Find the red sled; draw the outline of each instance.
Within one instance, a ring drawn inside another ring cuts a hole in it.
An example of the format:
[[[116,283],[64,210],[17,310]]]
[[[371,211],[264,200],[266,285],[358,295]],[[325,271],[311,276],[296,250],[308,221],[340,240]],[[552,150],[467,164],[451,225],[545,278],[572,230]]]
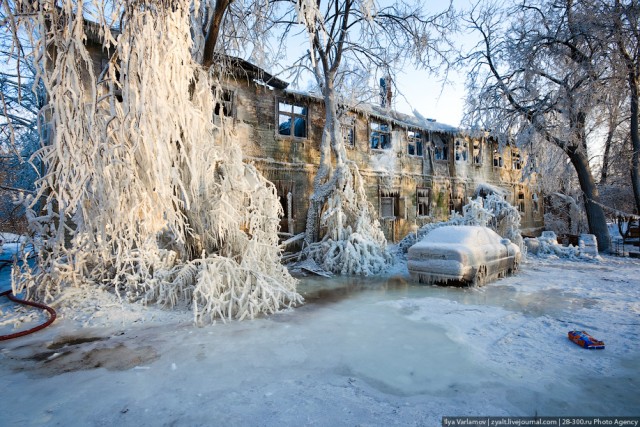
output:
[[[568,334],[568,338],[575,343],[580,346],[587,349],[604,349],[605,345],[603,341],[600,341],[594,338],[584,331],[569,331]]]

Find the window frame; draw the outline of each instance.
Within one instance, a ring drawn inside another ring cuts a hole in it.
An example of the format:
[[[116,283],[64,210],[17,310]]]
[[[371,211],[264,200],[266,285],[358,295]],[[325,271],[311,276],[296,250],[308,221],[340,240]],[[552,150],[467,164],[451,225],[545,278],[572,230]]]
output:
[[[355,149],[356,145],[356,121],[355,117],[348,116],[341,119],[340,122],[340,127],[341,133],[345,147],[351,149]],[[349,139],[349,135],[351,136]]]
[[[407,130],[407,155],[411,157],[422,158],[424,157],[425,138],[423,137],[427,134],[424,131],[411,128]],[[415,155],[410,153],[412,146],[414,150]],[[418,155],[418,145],[420,148],[420,152]],[[418,137],[414,136],[418,134]]]
[[[380,217],[383,219],[395,219],[395,212],[396,208],[395,203],[395,197],[393,196],[382,196],[381,194],[380,199]],[[390,207],[392,214],[393,215],[384,215],[384,211],[385,201],[390,201]]]
[[[221,98],[217,100],[214,93],[214,104],[213,113],[214,117],[223,118],[229,118],[236,119],[236,92],[235,90],[222,87],[213,87],[211,91],[215,91],[219,90],[221,94]],[[231,114],[224,114],[224,110],[228,110]],[[229,95],[229,100],[225,99],[225,95]],[[220,106],[222,106],[222,114],[220,114]]]
[[[431,188],[425,187],[416,187],[416,218],[422,218],[429,217],[430,215],[431,192]],[[420,214],[420,208],[421,204],[425,206],[426,213]],[[423,194],[421,195],[421,191]]]
[[[511,151],[511,162],[512,170],[521,170],[522,168],[522,157],[520,153],[516,148],[512,148]]]
[[[442,138],[438,138],[438,142],[437,143],[434,137],[431,142],[432,149],[434,161],[439,162],[448,162],[449,158],[448,157],[448,145],[449,147],[448,141],[443,140]],[[438,147],[440,147],[442,155],[438,159]]]
[[[493,168],[503,168],[504,166],[504,159],[501,153],[496,149],[493,153],[493,157],[492,164]],[[496,160],[498,160],[498,164],[496,164]]]
[[[518,208],[520,213],[522,214],[526,213],[526,207],[525,196],[524,192],[520,191],[518,194]]]
[[[478,166],[479,166],[483,164],[483,145],[482,141],[478,139],[479,140],[473,140],[472,143],[471,156],[472,164]],[[477,155],[476,153],[477,150]]]
[[[277,97],[275,106],[276,136],[279,138],[286,139],[305,140],[309,138],[309,107],[308,103],[297,103],[284,98]],[[282,116],[288,116],[291,124],[289,130],[290,134],[284,134],[280,132],[280,124],[281,126],[280,117]],[[295,122],[296,118],[304,118],[304,128],[305,136],[299,136],[295,135],[295,130],[296,126]],[[291,107],[290,111],[281,110],[281,104]],[[303,113],[296,113],[295,110],[296,106],[301,109]],[[291,127],[293,127],[293,132],[291,132]]]
[[[369,146],[371,150],[378,151],[387,151],[392,149],[392,128],[391,123],[383,120],[369,119]],[[387,147],[381,147],[379,142],[375,148],[373,145],[374,133],[378,134],[381,136],[388,136],[388,143]],[[378,129],[374,129],[374,125],[378,125],[381,127],[386,126],[388,130]]]
[[[468,143],[465,139],[461,138],[455,138],[455,150],[454,157],[456,163],[467,163],[469,158],[469,148]]]

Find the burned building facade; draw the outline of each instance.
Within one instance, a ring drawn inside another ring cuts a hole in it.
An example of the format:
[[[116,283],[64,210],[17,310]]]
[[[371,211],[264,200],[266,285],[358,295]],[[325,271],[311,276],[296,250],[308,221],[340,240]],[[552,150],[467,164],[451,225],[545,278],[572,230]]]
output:
[[[341,112],[341,127],[348,158],[356,163],[365,181],[366,194],[377,214],[388,241],[397,241],[424,224],[448,219],[452,211],[460,212],[469,199],[485,193],[489,189],[497,189],[508,202],[520,209],[524,234],[535,234],[544,227],[542,199],[522,180],[527,157],[515,147],[502,147],[486,133],[471,133],[427,119],[422,119],[402,114],[381,106],[361,106],[357,108],[344,108]],[[231,136],[242,146],[246,161],[253,162],[266,178],[275,184],[285,214],[281,222],[281,231],[294,235],[304,231],[310,197],[320,158],[320,146],[326,117],[322,97],[286,90],[286,83],[254,68],[248,64],[236,64],[242,70],[224,82],[220,96],[221,105],[216,106],[217,122],[230,129]]]
[[[392,111],[390,90],[385,89],[380,106],[362,105],[356,108],[343,108],[341,112],[341,127],[348,158],[356,163],[365,182],[367,197],[376,211],[387,240],[395,242],[426,223],[447,220],[453,211],[460,212],[470,198],[479,195],[488,188],[498,188],[508,202],[519,208],[522,217],[521,224],[525,234],[535,234],[544,227],[542,199],[522,179],[527,157],[515,147],[502,147],[487,134],[469,132],[428,119],[422,119]],[[241,146],[246,162],[252,162],[265,177],[275,184],[284,213],[280,226],[283,233],[294,235],[305,231],[309,199],[320,160],[320,147],[325,121],[324,103],[321,97],[286,89],[288,84],[250,63],[238,58],[224,57],[222,86],[213,88],[219,101],[214,109],[214,122]],[[88,31],[87,43],[95,69],[103,69],[109,60],[102,49],[97,32]]]

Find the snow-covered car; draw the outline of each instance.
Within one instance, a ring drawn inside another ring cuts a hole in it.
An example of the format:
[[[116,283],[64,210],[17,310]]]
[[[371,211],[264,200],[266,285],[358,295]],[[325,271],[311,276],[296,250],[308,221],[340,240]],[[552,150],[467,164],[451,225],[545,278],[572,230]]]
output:
[[[489,228],[477,226],[445,226],[434,229],[419,242],[409,248],[408,253],[408,268],[413,280],[428,284],[443,283],[448,284],[481,286],[490,281],[511,274],[518,269],[521,258],[521,253],[519,247],[507,239],[503,239],[495,232]]]

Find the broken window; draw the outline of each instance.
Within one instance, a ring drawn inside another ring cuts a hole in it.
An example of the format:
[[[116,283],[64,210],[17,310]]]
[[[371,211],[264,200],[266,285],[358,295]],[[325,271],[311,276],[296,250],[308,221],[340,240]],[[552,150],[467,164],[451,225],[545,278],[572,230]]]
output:
[[[348,117],[341,120],[341,131],[345,147],[350,148],[355,148],[355,119],[352,117]]]
[[[215,102],[214,111],[214,115],[218,116],[227,117],[234,117],[234,92],[226,89],[214,88],[214,96]]]
[[[391,128],[389,124],[375,121],[370,121],[370,140],[371,148],[380,150],[383,149],[391,149]]]
[[[448,143],[436,137],[436,140],[432,142],[432,145],[434,153],[434,159],[437,161],[446,161],[448,158]]]
[[[288,103],[281,101],[278,104],[278,131],[279,135],[291,136],[299,138],[307,138],[307,120],[308,110],[306,106]]]
[[[482,163],[482,145],[480,140],[474,140],[473,142],[472,161],[474,165],[481,165]]]
[[[293,180],[273,180],[273,183],[276,189],[277,195],[284,214],[280,220],[280,230],[293,234],[294,232],[294,210],[293,206],[294,186]]]
[[[466,162],[468,158],[468,145],[466,141],[459,139],[455,141],[455,158],[456,162]]]
[[[429,215],[430,197],[430,188],[416,188],[416,217],[424,217]]]
[[[416,156],[423,157],[423,133],[420,131],[409,130],[407,134],[408,142],[408,155],[412,156]]]
[[[525,197],[524,193],[520,192],[518,195],[518,205],[520,212],[524,213],[525,211]]]
[[[494,150],[493,157],[493,166],[497,168],[502,168],[503,166],[503,160],[502,155],[497,151],[499,150]]]
[[[522,166],[521,157],[520,153],[516,150],[518,149],[513,149],[511,152],[512,165],[512,169],[515,170],[520,170]]]

